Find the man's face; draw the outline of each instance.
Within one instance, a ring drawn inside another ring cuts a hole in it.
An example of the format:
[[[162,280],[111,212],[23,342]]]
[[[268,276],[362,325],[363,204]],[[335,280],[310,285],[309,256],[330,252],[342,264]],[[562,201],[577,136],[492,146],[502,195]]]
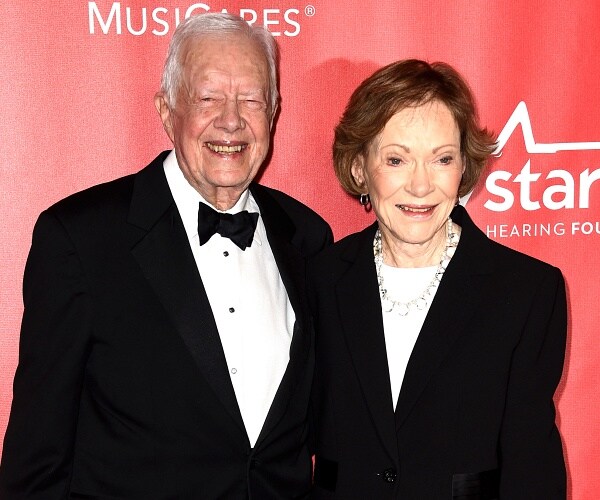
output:
[[[166,131],[174,145],[179,165],[187,181],[208,201],[221,210],[232,207],[256,175],[266,156],[269,148],[271,119],[275,110],[269,108],[269,77],[266,59],[255,43],[243,35],[235,34],[224,37],[206,37],[188,42],[183,51],[181,83],[173,109],[169,108],[161,94],[157,95],[155,102]]]

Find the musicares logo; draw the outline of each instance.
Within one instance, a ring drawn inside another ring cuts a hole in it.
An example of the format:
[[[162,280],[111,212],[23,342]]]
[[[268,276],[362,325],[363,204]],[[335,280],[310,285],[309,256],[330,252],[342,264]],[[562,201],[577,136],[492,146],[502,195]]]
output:
[[[251,8],[228,9],[223,7],[214,9],[206,3],[193,3],[186,8],[157,6],[149,8],[145,7],[135,8],[124,6],[119,2],[113,2],[109,7],[102,9],[98,7],[97,2],[89,1],[88,6],[89,34],[128,34],[136,36],[147,35],[164,36],[175,29],[182,21],[193,15],[211,12],[229,12],[237,14],[251,25],[260,24],[270,31],[275,36],[295,37],[300,34],[302,17],[313,17],[317,10],[311,5],[307,5],[301,10],[292,7],[286,8],[281,7],[257,9]]]
[[[551,170],[541,179],[542,173],[533,171],[529,157],[518,174],[514,176],[511,172],[503,170],[495,170],[487,177],[485,185],[487,193],[493,195],[497,199],[487,199],[483,206],[492,212],[505,212],[512,208],[516,200],[525,211],[537,211],[543,208],[554,211],[565,209],[588,209],[590,205],[590,190],[595,181],[600,180],[600,169],[591,170],[587,168],[579,173],[578,177],[574,177],[574,173],[564,169]],[[536,143],[534,138],[528,110],[525,102],[520,102],[515,109],[498,137],[495,155],[499,156],[516,129],[520,124],[526,151],[529,155],[552,154],[562,151],[579,151],[600,150],[600,142],[552,143]],[[600,234],[600,221],[574,221],[569,224],[562,222],[544,224],[528,224],[514,225],[504,224],[488,226],[487,230],[488,236],[495,237],[562,235],[567,234],[570,225],[570,234]],[[541,198],[532,198],[532,187],[535,183],[552,180],[542,193]],[[470,194],[460,200],[464,206],[468,201]],[[515,198],[515,189],[519,196]]]

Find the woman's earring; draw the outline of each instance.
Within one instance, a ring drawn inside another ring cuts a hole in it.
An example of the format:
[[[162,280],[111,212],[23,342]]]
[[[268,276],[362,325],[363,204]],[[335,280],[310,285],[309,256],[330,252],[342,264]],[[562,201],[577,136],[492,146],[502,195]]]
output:
[[[370,197],[368,193],[361,193],[359,197],[359,201],[360,205],[364,207],[366,211],[369,211],[371,207]]]

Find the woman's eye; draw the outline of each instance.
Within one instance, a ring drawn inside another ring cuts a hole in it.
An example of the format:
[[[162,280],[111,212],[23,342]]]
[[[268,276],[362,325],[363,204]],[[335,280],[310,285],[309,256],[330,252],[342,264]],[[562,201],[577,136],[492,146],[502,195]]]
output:
[[[451,163],[452,161],[452,157],[450,156],[445,156],[439,159],[440,163],[444,164],[442,165],[447,165]]]
[[[390,158],[388,159],[388,163],[393,166],[399,166],[402,162],[403,161],[399,158],[397,158],[393,157],[395,158]]]

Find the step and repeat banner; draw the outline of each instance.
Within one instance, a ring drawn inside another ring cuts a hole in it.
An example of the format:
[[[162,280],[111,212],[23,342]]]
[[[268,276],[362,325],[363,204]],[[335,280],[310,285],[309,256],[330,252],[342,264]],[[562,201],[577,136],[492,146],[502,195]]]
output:
[[[555,398],[569,473],[569,499],[600,499],[600,316],[598,285],[600,242],[600,45],[600,3],[581,0],[520,1],[364,0],[243,0],[135,0],[125,1],[45,0],[39,1],[13,0],[0,8],[0,95],[1,101],[0,140],[0,299],[0,439],[4,433],[10,408],[12,380],[17,363],[19,328],[22,311],[21,282],[33,226],[39,212],[71,192],[139,170],[161,151],[170,147],[153,104],[168,43],[177,24],[187,16],[224,10],[266,27],[276,36],[281,50],[281,112],[276,126],[272,158],[262,174],[262,182],[290,193],[314,208],[331,223],[337,240],[373,221],[354,200],[344,194],[334,177],[331,158],[333,130],[353,89],[374,70],[397,59],[414,58],[449,62],[465,75],[477,96],[481,121],[498,134],[498,153],[465,206],[488,237],[561,267],[568,286],[570,321],[565,372]]]

